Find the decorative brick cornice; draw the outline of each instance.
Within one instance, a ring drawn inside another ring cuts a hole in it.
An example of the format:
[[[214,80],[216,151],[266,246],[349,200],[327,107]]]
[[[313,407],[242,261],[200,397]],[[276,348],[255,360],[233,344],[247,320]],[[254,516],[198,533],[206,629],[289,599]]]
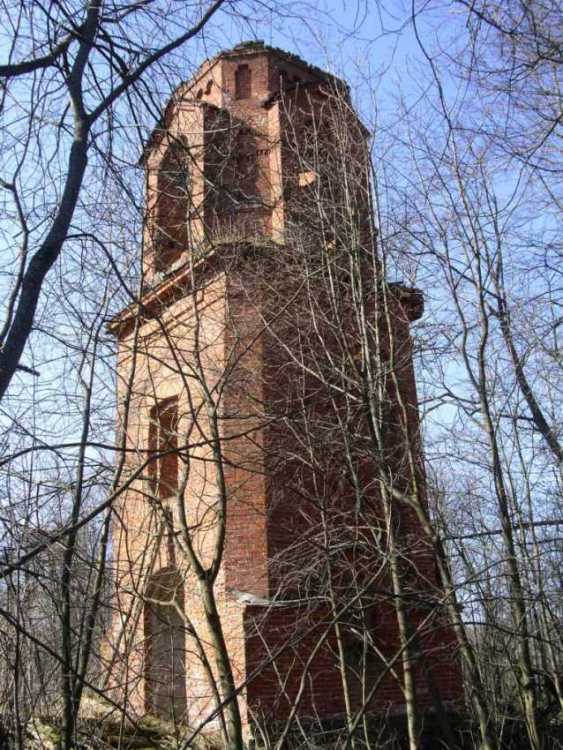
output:
[[[262,239],[250,241],[232,241],[216,242],[208,249],[200,251],[198,257],[181,265],[157,284],[147,289],[141,296],[114,316],[107,325],[107,330],[119,339],[128,334],[139,316],[146,320],[154,318],[169,305],[180,297],[190,293],[193,289],[197,290],[211,279],[224,271],[226,266],[259,254],[270,251],[274,247],[279,248],[279,244]]]

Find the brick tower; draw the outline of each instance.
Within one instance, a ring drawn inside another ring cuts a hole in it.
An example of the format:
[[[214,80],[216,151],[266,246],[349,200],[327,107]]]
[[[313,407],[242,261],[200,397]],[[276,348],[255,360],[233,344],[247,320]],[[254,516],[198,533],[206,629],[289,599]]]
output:
[[[369,183],[368,135],[351,107],[346,84],[289,53],[247,42],[204,63],[194,77],[175,92],[143,153],[147,194],[141,298],[114,318],[111,327],[118,339],[118,412],[124,450],[119,472],[127,487],[116,504],[113,543],[116,571],[115,611],[108,648],[114,694],[139,715],[147,712],[208,729],[219,730],[235,687],[243,726],[287,719],[337,719],[365,704],[369,713],[404,711],[406,672],[420,709],[443,706],[460,699],[460,681],[451,634],[443,623],[433,555],[426,545],[420,514],[401,498],[413,493],[424,513],[425,506],[409,323],[422,313],[422,301],[417,291],[384,283],[375,253]],[[371,341],[377,351],[376,365],[368,352]],[[408,639],[407,663],[401,637]]]

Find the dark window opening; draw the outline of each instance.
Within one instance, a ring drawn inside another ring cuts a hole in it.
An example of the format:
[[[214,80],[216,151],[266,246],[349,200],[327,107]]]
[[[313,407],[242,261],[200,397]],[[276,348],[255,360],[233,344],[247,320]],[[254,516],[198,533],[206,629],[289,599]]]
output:
[[[251,97],[252,82],[251,71],[248,65],[244,64],[238,66],[235,72],[235,99],[247,99]]]
[[[250,130],[244,129],[237,134],[235,146],[235,180],[236,178],[235,194],[242,203],[252,202],[257,199],[258,187],[257,151],[256,140],[253,134]]]
[[[148,464],[150,486],[152,494],[159,499],[163,499],[175,494],[178,488],[178,456],[177,452],[178,442],[177,430],[178,426],[178,408],[177,397],[161,400],[150,409],[149,440],[149,456],[152,460]]]
[[[186,247],[188,238],[188,209],[191,203],[191,184],[189,164],[189,157],[187,146],[180,143],[174,143],[167,150],[161,162],[158,176],[156,216],[156,238],[155,271],[169,271],[173,265],[180,259]]]
[[[185,717],[187,707],[186,698],[186,637],[184,623],[181,613],[184,606],[184,592],[178,572],[173,567],[159,572],[150,577],[146,592],[147,600],[144,605],[145,656],[144,669],[146,682],[145,707],[147,711],[169,721],[182,721]]]

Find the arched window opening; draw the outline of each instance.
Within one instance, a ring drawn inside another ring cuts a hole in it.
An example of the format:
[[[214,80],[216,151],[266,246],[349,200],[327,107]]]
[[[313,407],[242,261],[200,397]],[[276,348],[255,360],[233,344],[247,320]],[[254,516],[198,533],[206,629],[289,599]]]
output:
[[[185,716],[187,707],[186,694],[186,652],[184,624],[181,613],[183,609],[183,588],[177,570],[166,569],[158,572],[150,578],[146,591],[144,611],[145,651],[145,675],[146,687],[145,696],[146,710],[163,719],[180,722]]]
[[[188,237],[188,209],[191,202],[191,186],[189,156],[187,145],[176,141],[168,147],[160,164],[157,189],[155,268],[156,272],[166,272],[172,270],[174,265],[181,257],[186,248]]]
[[[238,66],[235,72],[235,99],[247,99],[251,97],[252,85],[252,77],[250,68],[246,63]]]

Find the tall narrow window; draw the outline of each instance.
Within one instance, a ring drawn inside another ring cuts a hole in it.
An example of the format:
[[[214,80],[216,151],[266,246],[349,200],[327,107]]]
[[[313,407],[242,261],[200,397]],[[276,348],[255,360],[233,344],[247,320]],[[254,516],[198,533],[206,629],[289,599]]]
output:
[[[256,139],[251,131],[247,129],[243,129],[237,134],[235,148],[236,187],[234,192],[243,204],[256,199],[258,189],[257,180],[258,176],[257,171],[257,154]]]
[[[247,99],[251,97],[252,83],[251,71],[248,65],[244,64],[238,66],[235,72],[235,99]]]
[[[154,457],[149,464],[149,473],[151,490],[154,496],[163,499],[172,495],[178,490],[178,457],[177,453],[178,441],[177,433],[178,423],[178,410],[177,397],[160,401],[151,408],[150,413],[149,440],[149,454]]]
[[[288,79],[288,75],[286,70],[280,69],[279,72],[279,89],[283,91],[283,90],[287,88]]]
[[[144,664],[146,681],[145,702],[147,711],[169,721],[182,721],[185,717],[187,707],[186,700],[186,633],[185,624],[180,613],[184,605],[184,594],[181,580],[176,569],[172,567],[158,572],[150,577],[147,589],[147,600],[144,606],[145,660]]]
[[[188,238],[188,209],[191,202],[191,185],[189,165],[189,156],[186,145],[174,142],[166,151],[160,164],[158,176],[156,221],[157,219],[155,270],[163,272],[171,270],[174,264],[178,261],[185,250]]]

